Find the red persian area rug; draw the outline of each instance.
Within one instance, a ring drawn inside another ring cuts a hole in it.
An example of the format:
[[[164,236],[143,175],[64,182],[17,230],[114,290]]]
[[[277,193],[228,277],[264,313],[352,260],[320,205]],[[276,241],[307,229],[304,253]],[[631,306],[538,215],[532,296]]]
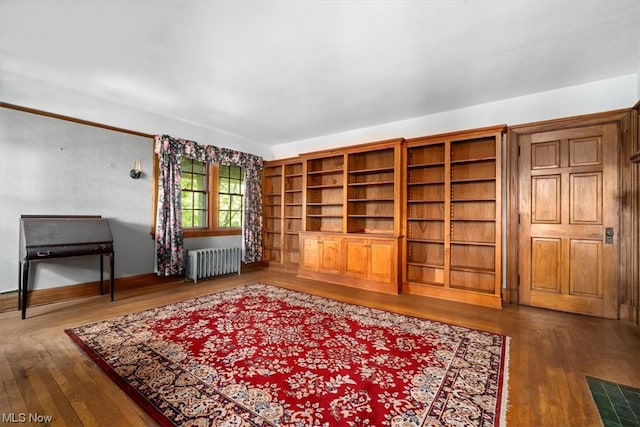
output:
[[[65,331],[113,380],[162,425],[207,426],[396,426],[496,426],[505,424],[509,337],[344,303],[268,285],[256,283],[113,319],[78,327]]]

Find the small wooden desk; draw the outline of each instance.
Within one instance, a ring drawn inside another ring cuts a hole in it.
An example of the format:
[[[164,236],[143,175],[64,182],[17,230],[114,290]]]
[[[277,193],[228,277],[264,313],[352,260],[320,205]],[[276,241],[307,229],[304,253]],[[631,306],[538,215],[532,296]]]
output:
[[[109,256],[110,272],[110,284],[111,302],[114,298],[114,251],[113,240],[109,226],[108,221],[97,215],[88,216],[30,215],[22,215],[20,219],[19,289],[18,300],[18,308],[22,310],[22,319],[26,318],[27,295],[28,291],[30,262],[34,261],[76,256],[93,255],[100,255],[100,293],[103,294],[103,271],[104,267],[103,256]]]

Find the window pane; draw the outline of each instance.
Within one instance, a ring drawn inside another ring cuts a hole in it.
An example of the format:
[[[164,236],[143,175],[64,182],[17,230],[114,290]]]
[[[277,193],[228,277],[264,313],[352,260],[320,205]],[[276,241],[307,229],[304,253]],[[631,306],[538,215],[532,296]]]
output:
[[[182,206],[183,210],[188,209],[193,209],[193,193],[189,191],[183,191],[182,194]]]
[[[219,194],[219,211],[223,211],[223,210],[227,211],[230,210],[231,199],[230,198],[231,196],[223,194]]]
[[[192,160],[193,159],[181,158],[182,172],[181,180],[182,190],[182,195],[181,199],[182,207],[182,224],[185,229],[204,228],[208,227],[208,220],[207,177],[208,170],[206,163]]]
[[[241,172],[242,168],[237,166],[234,166],[230,167],[230,177],[236,179],[241,179]]]
[[[233,179],[230,183],[229,193],[236,194],[240,194],[241,192],[241,186],[239,181],[233,181]]]
[[[197,210],[193,212],[193,227],[196,228],[205,228],[206,226],[206,211],[201,210]]]
[[[242,223],[241,219],[242,217],[241,212],[231,212],[231,216],[230,225],[233,228],[240,228]]]
[[[194,199],[194,208],[199,209],[205,209],[206,207],[206,198],[204,193],[193,193]]]
[[[221,165],[219,167],[219,177],[229,177],[229,166]]]
[[[198,161],[193,161],[193,171],[196,173],[203,174],[203,176],[206,172],[206,163]]]
[[[183,190],[186,189],[192,189],[192,175],[190,174],[185,174],[183,173],[181,177],[181,186]]]
[[[230,213],[227,211],[220,211],[219,213],[219,217],[218,226],[221,228],[227,228],[229,227],[230,219]]]
[[[205,176],[203,175],[194,175],[193,178],[193,187],[191,187],[195,190],[201,190],[201,191],[205,190]]]
[[[224,179],[224,178],[220,180],[219,185],[219,192],[222,193],[229,193],[229,184],[228,179]]]
[[[183,157],[182,159],[181,157],[181,167],[183,172],[192,172],[192,160],[188,159]]]
[[[242,196],[231,196],[231,200],[230,209],[235,211],[239,211],[242,210]]]
[[[182,224],[184,228],[189,228],[193,227],[193,211],[189,210],[183,210]]]

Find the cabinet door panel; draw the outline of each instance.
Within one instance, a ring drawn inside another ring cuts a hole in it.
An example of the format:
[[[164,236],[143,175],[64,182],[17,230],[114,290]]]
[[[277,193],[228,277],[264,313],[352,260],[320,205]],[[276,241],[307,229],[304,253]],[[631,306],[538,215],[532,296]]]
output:
[[[339,273],[341,260],[340,251],[340,239],[323,239],[320,241],[321,247],[320,268],[322,272],[335,273]]]
[[[305,236],[301,237],[302,257],[302,268],[313,271],[318,271],[320,264],[320,247],[318,239],[315,237],[310,237]]]
[[[365,240],[361,239],[356,239],[348,238],[345,243],[345,261],[346,265],[345,270],[346,275],[354,277],[365,278],[367,271],[368,258],[366,249]]]
[[[380,241],[372,240],[369,246],[370,261],[369,264],[370,269],[368,279],[379,282],[388,283],[394,279],[394,265],[395,253],[393,243],[388,241]]]

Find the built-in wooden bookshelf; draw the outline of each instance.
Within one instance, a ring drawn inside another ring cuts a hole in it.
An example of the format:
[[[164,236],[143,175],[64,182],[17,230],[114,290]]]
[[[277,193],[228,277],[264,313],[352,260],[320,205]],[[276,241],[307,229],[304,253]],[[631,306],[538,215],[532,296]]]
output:
[[[407,140],[406,146],[406,184],[404,188],[406,204],[404,219],[405,249],[403,253],[403,292],[432,296],[497,307],[501,306],[501,209],[502,181],[501,150],[504,127],[500,127]]]
[[[305,162],[305,229],[300,238],[301,258],[299,274],[304,277],[321,279],[350,286],[396,294],[399,288],[399,246],[398,241],[401,228],[401,192],[400,187],[402,160],[402,139],[390,140],[301,155]]]
[[[490,128],[407,140],[397,139],[305,154],[295,159],[265,163],[265,259],[273,263],[297,266],[300,276],[325,280],[350,286],[390,293],[405,292],[497,307],[501,306],[502,137],[505,127]]]
[[[306,231],[342,232],[344,225],[344,199],[343,195],[344,179],[344,153],[325,157],[306,158]]]
[[[298,158],[264,162],[263,195],[263,261],[268,262],[270,266],[297,269],[299,260],[299,233],[303,228],[303,185],[304,173],[302,160]]]
[[[393,234],[395,219],[395,180],[394,147],[347,154],[348,159],[347,208],[347,233],[362,233]]]
[[[294,163],[283,164],[284,172],[284,208],[283,231],[283,263],[297,266],[299,259],[299,234],[303,229],[303,162],[296,160]]]
[[[445,144],[440,142],[424,145],[417,142],[407,149],[406,212],[405,230],[407,255],[405,272],[407,281],[438,286],[444,286],[445,258],[444,254],[445,240]]]

